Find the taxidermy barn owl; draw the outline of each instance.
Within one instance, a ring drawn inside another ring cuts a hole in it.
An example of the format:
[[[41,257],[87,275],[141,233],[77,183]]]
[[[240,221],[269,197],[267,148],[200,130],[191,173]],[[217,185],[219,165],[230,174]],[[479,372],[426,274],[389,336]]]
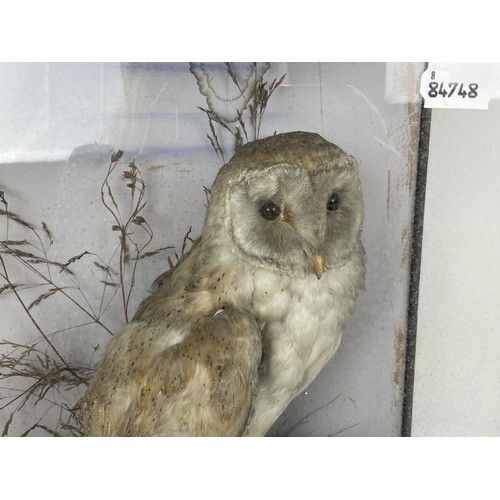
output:
[[[112,436],[263,436],[293,399],[308,387],[339,347],[343,329],[364,280],[364,251],[360,238],[363,216],[362,194],[355,159],[314,133],[293,132],[276,135],[244,145],[220,171],[214,182],[201,236],[175,267],[157,278],[155,291],[141,303],[132,321],[114,336],[100,362],[94,379],[82,401],[82,422],[86,435]]]

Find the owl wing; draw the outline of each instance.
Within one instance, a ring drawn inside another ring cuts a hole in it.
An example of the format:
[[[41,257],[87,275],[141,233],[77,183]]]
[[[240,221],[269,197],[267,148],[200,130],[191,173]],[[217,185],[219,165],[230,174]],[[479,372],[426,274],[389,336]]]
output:
[[[171,436],[236,436],[242,433],[250,413],[257,383],[257,371],[261,356],[261,332],[256,322],[246,311],[228,309],[212,316],[203,318],[194,323],[188,335],[180,342],[162,351],[154,341],[149,347],[144,346],[145,339],[157,334],[154,324],[131,323],[107,351],[82,405],[84,427],[88,435]],[[142,352],[137,348],[142,345]]]

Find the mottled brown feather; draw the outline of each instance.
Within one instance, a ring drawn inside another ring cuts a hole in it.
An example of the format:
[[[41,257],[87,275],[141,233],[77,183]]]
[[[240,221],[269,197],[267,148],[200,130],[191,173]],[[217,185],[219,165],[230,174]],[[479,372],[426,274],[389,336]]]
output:
[[[219,436],[227,435],[234,436],[241,435],[248,417],[254,393],[261,350],[260,331],[255,321],[245,312],[230,309],[197,321],[184,340],[161,351],[153,344],[155,325],[140,322],[130,325],[127,336],[127,329],[108,351],[101,363],[96,377],[106,383],[93,385],[85,397],[84,426],[88,435],[142,436],[168,435]]]

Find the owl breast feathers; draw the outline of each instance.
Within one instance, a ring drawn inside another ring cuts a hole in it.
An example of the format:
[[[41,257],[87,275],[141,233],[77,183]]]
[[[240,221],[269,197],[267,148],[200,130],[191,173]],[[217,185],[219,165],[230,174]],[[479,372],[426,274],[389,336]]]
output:
[[[84,432],[88,435],[112,436],[263,436],[291,401],[311,383],[338,348],[345,323],[352,311],[359,290],[365,281],[364,250],[360,239],[363,216],[362,194],[355,159],[317,134],[293,131],[245,144],[220,171],[214,182],[201,236],[176,266],[156,279],[154,292],[141,303],[132,321],[114,336],[99,363],[95,377],[81,403]]]

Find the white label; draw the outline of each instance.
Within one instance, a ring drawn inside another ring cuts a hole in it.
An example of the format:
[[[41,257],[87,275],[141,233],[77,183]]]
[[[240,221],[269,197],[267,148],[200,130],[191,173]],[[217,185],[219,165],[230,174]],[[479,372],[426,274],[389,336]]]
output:
[[[431,63],[421,76],[420,92],[424,100],[424,106],[428,108],[473,109],[488,109],[489,101],[496,96],[500,96],[500,65],[484,63]]]

